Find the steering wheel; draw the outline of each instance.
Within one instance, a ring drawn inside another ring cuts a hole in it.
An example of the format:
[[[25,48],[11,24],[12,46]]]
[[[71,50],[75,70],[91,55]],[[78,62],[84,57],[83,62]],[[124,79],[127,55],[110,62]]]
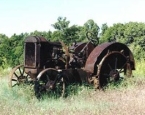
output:
[[[99,44],[99,40],[97,36],[96,36],[91,32],[88,31],[86,34],[87,39],[92,43],[92,44],[97,45]]]

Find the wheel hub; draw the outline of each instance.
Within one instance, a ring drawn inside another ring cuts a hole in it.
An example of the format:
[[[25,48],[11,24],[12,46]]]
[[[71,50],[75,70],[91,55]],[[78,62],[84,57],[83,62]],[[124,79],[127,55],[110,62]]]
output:
[[[47,82],[45,88],[46,86],[46,90],[52,89],[51,90],[54,88],[54,81],[51,80]]]
[[[116,69],[112,70],[111,70],[109,74],[110,78],[110,81],[115,81],[119,80],[120,76],[118,70],[114,70]]]

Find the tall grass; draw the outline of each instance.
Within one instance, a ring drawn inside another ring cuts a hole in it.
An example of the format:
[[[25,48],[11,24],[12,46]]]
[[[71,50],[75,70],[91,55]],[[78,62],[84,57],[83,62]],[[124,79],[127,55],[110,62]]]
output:
[[[9,76],[9,74],[12,69],[13,68],[4,68],[0,67],[0,78]]]
[[[133,75],[136,77],[145,77],[145,59],[141,59],[139,60],[135,60],[136,64],[135,62],[136,68],[135,66],[136,70],[134,72],[133,70]]]
[[[82,86],[78,87],[78,93],[74,95],[73,94],[70,96],[66,98],[60,98],[56,99],[47,97],[40,101],[35,98],[34,93],[31,86],[26,86],[16,87],[12,89],[9,88],[5,79],[1,79],[0,86],[1,86],[0,91],[0,111],[2,115],[8,115],[12,114],[15,115],[19,114],[24,115],[41,115],[39,114],[45,115],[52,114],[56,115],[61,114],[65,115],[68,114],[72,115],[75,114],[82,114],[82,113],[86,114],[90,114],[90,113],[94,114],[98,112],[98,110],[100,111],[107,110],[109,107],[110,104],[111,103],[98,101],[97,104],[92,98],[92,96],[94,92],[92,89],[89,89],[84,86]],[[74,87],[77,88],[77,86]]]
[[[79,86],[78,85],[70,86],[71,92],[69,92],[69,96],[65,98],[57,98],[59,99],[52,98],[45,96],[43,100],[38,101],[34,95],[34,93],[33,86],[28,85],[11,88],[8,87],[8,79],[9,69],[3,71],[1,68],[0,76],[1,74],[0,81],[0,114],[3,115],[57,115],[81,115],[79,114],[88,115],[111,115],[115,114],[119,115],[144,114],[145,102],[145,76],[144,78],[145,72],[144,70],[145,66],[145,62],[143,59],[139,61],[136,61],[136,70],[132,72],[134,77],[121,81],[118,85],[110,84],[104,91],[100,90],[94,91],[94,89],[85,85]]]

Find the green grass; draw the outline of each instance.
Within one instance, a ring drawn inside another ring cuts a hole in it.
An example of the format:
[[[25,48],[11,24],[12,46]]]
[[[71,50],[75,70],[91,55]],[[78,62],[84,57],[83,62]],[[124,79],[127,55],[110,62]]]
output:
[[[9,76],[9,74],[12,69],[13,68],[9,68],[3,69],[5,68],[0,67],[0,78]]]
[[[136,77],[145,77],[145,60],[143,59],[139,60],[134,60],[136,61],[135,65],[137,66],[135,67],[136,69],[137,70],[133,71],[133,75]]]
[[[117,85],[111,84],[109,84],[107,88],[103,91],[99,90],[95,91],[90,87],[74,85],[75,86],[70,86],[71,92],[68,89],[69,96],[66,98],[59,98],[57,99],[44,96],[44,98],[45,99],[38,101],[34,95],[33,86],[27,85],[29,86],[21,86],[13,88],[12,89],[8,87],[8,78],[10,69],[5,69],[7,70],[0,69],[1,73],[0,74],[0,111],[1,115],[56,115],[82,115],[80,114],[87,115],[121,115],[142,114],[144,113],[145,103],[145,70],[144,72],[145,64],[145,60],[140,60],[142,61],[136,61],[136,70],[132,72],[134,77],[126,79],[122,81],[118,84]]]
[[[55,99],[47,97],[40,101],[39,101],[35,98],[34,93],[31,86],[26,86],[16,87],[12,89],[8,87],[7,82],[4,78],[2,78],[0,84],[1,88],[0,89],[0,112],[5,115],[13,114],[14,115],[20,114],[25,115],[31,114],[35,115],[46,114],[64,114],[68,114],[68,111],[70,115],[78,112],[79,113],[84,113],[82,112],[89,113],[94,113],[98,112],[98,110],[94,110],[98,107],[100,112],[102,110],[106,109],[105,110],[109,108],[110,103],[103,102],[103,104],[100,100],[98,103],[94,102],[91,98],[91,96],[94,91],[83,86],[78,87],[78,91],[79,90],[77,94],[75,92],[75,95],[69,96],[67,98],[63,98]],[[77,87],[76,85],[75,88]]]

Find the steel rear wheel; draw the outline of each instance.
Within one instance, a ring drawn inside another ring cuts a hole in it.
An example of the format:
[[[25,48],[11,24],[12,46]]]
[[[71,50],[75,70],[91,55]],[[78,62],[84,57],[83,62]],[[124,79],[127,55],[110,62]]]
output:
[[[98,75],[99,83],[99,87],[101,87],[101,88],[106,85],[110,82],[115,82],[119,80],[121,76],[122,77],[126,77],[124,76],[130,77],[132,72],[132,71],[129,66],[128,60],[126,56],[124,56],[124,54],[117,51],[113,51],[109,53],[104,56],[98,66],[97,75]]]

